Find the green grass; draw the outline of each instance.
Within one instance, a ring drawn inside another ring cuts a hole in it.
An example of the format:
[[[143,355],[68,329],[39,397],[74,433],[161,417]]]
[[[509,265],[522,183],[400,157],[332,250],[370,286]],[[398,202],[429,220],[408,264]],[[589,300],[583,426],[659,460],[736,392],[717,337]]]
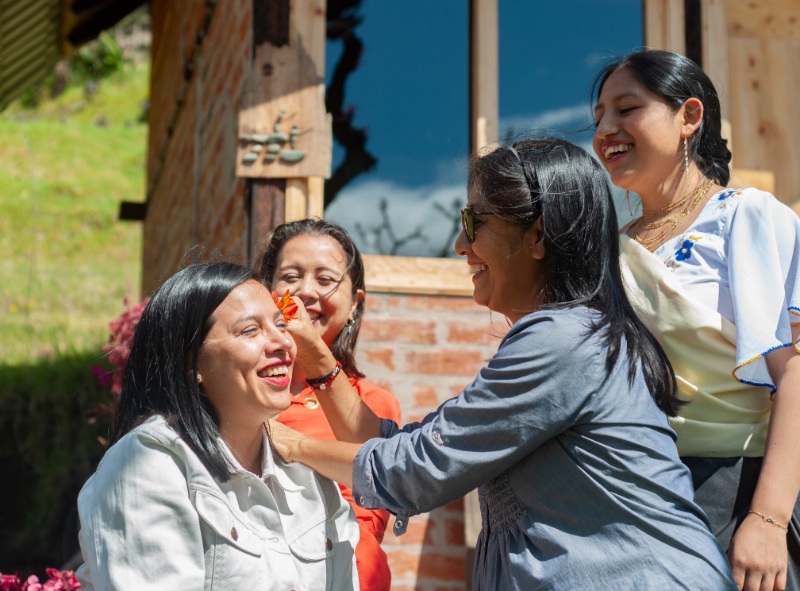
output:
[[[125,310],[124,300],[138,301],[141,275],[141,223],[117,220],[120,201],[142,201],[145,190],[146,125],[141,123],[142,103],[148,97],[148,67],[128,65],[124,71],[102,81],[91,101],[87,101],[82,88],[72,88],[56,100],[47,101],[33,112],[15,104],[0,114],[0,471],[12,485],[0,491],[0,572],[44,573],[44,567],[62,565],[77,549],[76,495],[104,449],[97,437],[108,436],[108,416],[90,424],[88,411],[112,400],[109,391],[98,386],[91,373],[90,366],[102,363],[109,322]]]
[[[148,95],[148,67],[130,65],[123,71],[101,82],[92,100],[87,102],[82,88],[73,88],[57,99],[42,104],[35,112],[13,105],[0,115],[0,280],[0,369],[79,352],[96,351],[99,359],[108,333],[107,324],[124,309],[123,299],[138,300],[141,272],[141,223],[117,220],[120,201],[143,201],[145,188],[146,125],[140,122],[142,106]]]

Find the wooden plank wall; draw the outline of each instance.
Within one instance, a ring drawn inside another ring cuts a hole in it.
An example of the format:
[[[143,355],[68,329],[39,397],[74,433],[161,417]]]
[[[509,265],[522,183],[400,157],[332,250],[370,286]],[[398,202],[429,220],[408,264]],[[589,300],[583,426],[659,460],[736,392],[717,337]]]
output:
[[[729,103],[734,145],[734,167],[774,172],[775,195],[800,213],[800,112],[800,3],[795,0],[727,0],[727,30]]]

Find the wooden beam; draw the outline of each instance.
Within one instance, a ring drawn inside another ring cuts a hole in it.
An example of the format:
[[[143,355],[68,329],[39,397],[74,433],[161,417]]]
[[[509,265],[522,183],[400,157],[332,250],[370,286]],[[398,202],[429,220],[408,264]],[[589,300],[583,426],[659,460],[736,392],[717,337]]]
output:
[[[498,87],[499,73],[499,59],[498,4],[497,0],[471,0],[470,5],[470,147],[473,152],[498,140],[499,116],[499,92]]]
[[[468,267],[463,260],[420,257],[411,257],[370,255],[364,254],[366,278],[366,288],[370,292],[473,296],[473,287]]]
[[[252,178],[296,178],[314,176],[329,177],[332,157],[331,119],[325,108],[324,62],[325,58],[326,0],[276,0],[272,2],[253,0],[253,61],[251,67],[249,89],[243,94],[240,114],[237,153],[237,176]]]
[[[262,252],[265,240],[275,227],[283,222],[285,218],[284,204],[286,191],[286,181],[279,179],[252,179],[247,182],[249,197],[249,214],[248,261],[252,263]]]
[[[715,86],[719,95],[722,119],[730,120],[730,96],[728,36],[727,0],[701,0],[703,70],[708,74]]]
[[[651,48],[667,50],[685,55],[685,27],[684,0],[644,0],[645,45]]]

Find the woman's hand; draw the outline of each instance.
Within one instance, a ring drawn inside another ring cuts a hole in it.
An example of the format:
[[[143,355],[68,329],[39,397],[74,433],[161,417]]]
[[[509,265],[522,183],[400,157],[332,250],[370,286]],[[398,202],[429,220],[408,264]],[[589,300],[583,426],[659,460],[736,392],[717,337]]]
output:
[[[274,449],[285,462],[289,463],[293,462],[297,454],[295,452],[299,443],[307,437],[299,432],[287,427],[273,419],[269,419],[266,424],[268,437]]]
[[[301,299],[294,295],[292,299],[297,305],[296,317],[288,322],[287,329],[297,344],[297,358],[296,362],[301,371],[310,376],[323,375],[333,367],[335,360],[313,324]]]
[[[295,462],[303,463],[325,477],[352,488],[352,472],[355,458],[361,446],[356,444],[317,439],[306,436],[271,419],[266,424],[267,433],[274,449],[286,463]]]
[[[297,343],[299,353],[304,344],[307,348],[316,344],[321,338],[315,328],[301,299],[296,296],[291,296],[297,307],[297,311],[294,319],[290,320],[287,327],[289,332],[294,338]]]
[[[764,522],[756,515],[749,513],[733,537],[728,550],[728,557],[736,584],[741,591],[783,591],[786,585],[787,573],[787,559],[788,555],[786,533],[776,526]]]

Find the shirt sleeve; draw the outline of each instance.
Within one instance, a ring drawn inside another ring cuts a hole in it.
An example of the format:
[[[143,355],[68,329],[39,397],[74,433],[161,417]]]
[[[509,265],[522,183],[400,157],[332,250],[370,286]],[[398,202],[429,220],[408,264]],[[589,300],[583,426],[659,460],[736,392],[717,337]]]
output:
[[[772,194],[748,188],[739,197],[739,202],[727,222],[727,239],[726,243],[729,277],[737,335],[737,355],[734,377],[744,383],[770,387],[774,393],[775,387],[766,365],[765,356],[774,350],[792,345],[791,325],[800,322],[800,283],[798,275],[798,258],[800,254],[800,219],[790,208],[780,202]]]
[[[355,497],[360,506],[384,507],[397,514],[394,533],[401,533],[408,516],[427,511],[452,501],[503,472],[544,443],[582,420],[591,391],[599,382],[574,369],[592,358],[592,365],[599,363],[604,367],[605,352],[587,352],[581,343],[590,336],[586,324],[571,320],[569,314],[536,313],[520,320],[507,334],[497,354],[470,385],[457,397],[446,402],[421,422],[399,429],[389,421],[382,421],[382,438],[368,440],[356,456],[353,475]]]
[[[139,591],[167,589],[203,590],[205,574],[204,557],[199,518],[189,496],[183,465],[178,457],[147,435],[136,433],[110,449],[97,471],[83,489],[78,499],[81,549],[85,563],[77,573],[88,588],[121,591]]]

